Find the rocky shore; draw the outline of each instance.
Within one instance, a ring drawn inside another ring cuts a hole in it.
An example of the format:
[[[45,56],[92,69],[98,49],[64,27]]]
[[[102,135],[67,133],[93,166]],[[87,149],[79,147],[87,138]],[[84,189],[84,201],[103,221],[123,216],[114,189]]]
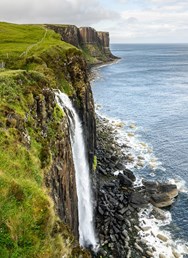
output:
[[[136,178],[132,171],[128,169],[126,169],[127,157],[122,150],[122,144],[120,145],[117,140],[116,129],[119,125],[113,125],[105,118],[97,116],[97,167],[96,174],[98,190],[97,192],[96,225],[100,246],[97,257],[121,258],[125,257],[130,258],[146,257],[158,257],[162,258],[167,257],[161,253],[157,256],[155,254],[156,250],[155,246],[151,246],[142,236],[149,228],[141,226],[139,219],[139,212],[145,208],[147,209],[148,205],[152,206],[151,215],[157,219],[161,220],[165,220],[165,213],[159,208],[171,205],[178,194],[177,186],[161,182],[143,181],[142,184],[136,184]],[[159,233],[156,237],[162,242],[167,242],[169,238]],[[174,250],[172,252],[172,257],[183,257]]]

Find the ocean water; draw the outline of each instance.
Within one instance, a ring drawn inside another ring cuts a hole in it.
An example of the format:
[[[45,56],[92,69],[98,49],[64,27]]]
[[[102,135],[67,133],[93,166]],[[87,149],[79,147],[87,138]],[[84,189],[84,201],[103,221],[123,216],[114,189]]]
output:
[[[114,55],[122,58],[116,63],[104,66],[97,69],[97,77],[92,83],[92,88],[94,96],[95,102],[100,105],[100,113],[108,117],[123,121],[127,125],[134,124],[134,133],[139,140],[145,142],[149,146],[159,165],[151,166],[146,165],[142,168],[134,168],[135,173],[139,176],[154,180],[168,180],[175,181],[180,187],[180,193],[174,204],[167,210],[171,212],[172,219],[171,223],[163,228],[171,233],[171,237],[175,240],[183,241],[188,244],[188,143],[188,44],[131,44],[114,44],[110,47]]]

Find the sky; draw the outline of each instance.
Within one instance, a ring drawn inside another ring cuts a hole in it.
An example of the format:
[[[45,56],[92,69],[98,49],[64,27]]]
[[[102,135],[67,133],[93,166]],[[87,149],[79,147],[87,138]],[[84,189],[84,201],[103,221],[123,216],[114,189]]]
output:
[[[89,26],[93,27],[97,30],[104,31],[108,31],[110,34],[111,43],[188,43],[188,0],[0,0],[0,20],[15,23],[44,23],[67,24],[74,24],[78,26]]]

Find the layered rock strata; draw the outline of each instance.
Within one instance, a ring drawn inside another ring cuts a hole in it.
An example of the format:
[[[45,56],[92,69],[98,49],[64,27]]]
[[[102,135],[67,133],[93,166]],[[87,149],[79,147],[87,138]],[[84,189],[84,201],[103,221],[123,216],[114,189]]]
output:
[[[76,26],[72,25],[45,25],[49,28],[60,34],[62,40],[75,46],[78,48],[82,49],[83,51],[86,55],[86,59],[89,58],[88,63],[95,63],[112,61],[117,58],[111,53],[110,48],[110,40],[109,33],[107,32],[99,32],[94,29],[95,28],[87,27],[83,27],[77,28]],[[88,56],[95,58],[96,59],[90,60],[92,59]]]

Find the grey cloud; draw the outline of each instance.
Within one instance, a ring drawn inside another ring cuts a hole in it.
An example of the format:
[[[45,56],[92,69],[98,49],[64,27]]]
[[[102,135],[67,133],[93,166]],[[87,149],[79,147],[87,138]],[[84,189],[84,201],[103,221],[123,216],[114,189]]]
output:
[[[14,5],[12,0],[0,0],[0,14],[1,20],[24,23],[69,23],[79,25],[91,25],[98,22],[105,20],[115,19],[118,15],[115,11],[111,11],[101,6],[98,0],[44,0],[30,0],[16,0]]]

